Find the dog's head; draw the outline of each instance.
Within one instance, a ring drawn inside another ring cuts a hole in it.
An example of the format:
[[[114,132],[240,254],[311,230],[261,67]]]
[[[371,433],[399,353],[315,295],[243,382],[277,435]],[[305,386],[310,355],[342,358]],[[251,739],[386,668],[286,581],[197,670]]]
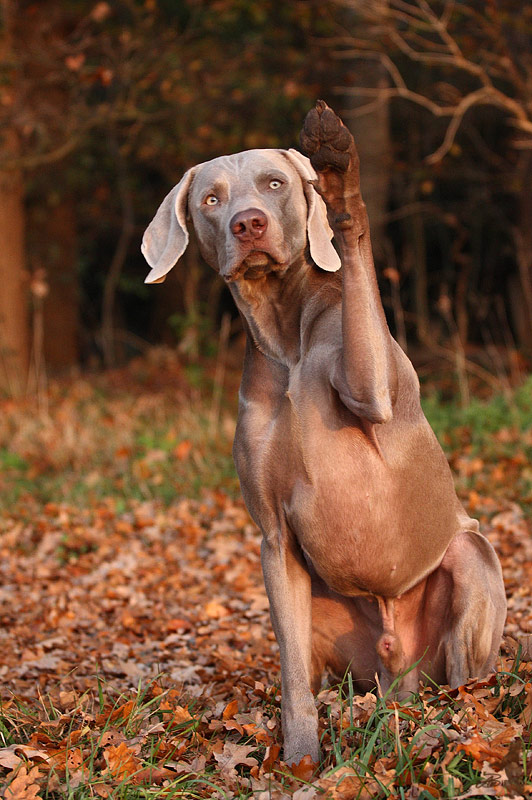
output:
[[[201,252],[206,261],[228,281],[239,278],[254,279],[272,271],[283,272],[301,256],[308,243],[312,260],[325,271],[336,271],[340,266],[340,260],[331,242],[332,233],[328,224],[324,202],[310,183],[316,176],[308,159],[294,150],[250,150],[230,156],[223,156],[190,169],[164,200],[143,236],[142,251],[151,268],[146,283],[160,283],[183,254],[188,244],[187,217],[191,218],[196,231]]]

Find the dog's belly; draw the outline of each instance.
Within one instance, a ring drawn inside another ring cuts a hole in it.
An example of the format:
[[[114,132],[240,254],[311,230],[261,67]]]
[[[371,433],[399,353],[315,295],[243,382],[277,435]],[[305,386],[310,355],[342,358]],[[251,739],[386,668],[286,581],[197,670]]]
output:
[[[451,475],[445,457],[420,411],[420,420],[403,420],[397,415],[392,422],[379,427],[374,439],[354,417],[348,425],[335,408],[315,401],[320,388],[307,385],[303,401],[290,392],[273,417],[250,405],[239,423],[235,456],[246,504],[264,534],[277,536],[287,524],[320,577],[339,594],[351,596],[366,592],[389,597],[401,595],[437,567],[460,524],[457,518],[457,502]]]
[[[286,505],[286,518],[303,551],[325,583],[341,595],[352,596],[366,592],[387,597],[400,596],[438,566],[457,528],[456,517],[451,496],[446,499],[434,491],[427,490],[433,497],[422,496],[422,489],[411,484],[403,485],[403,496],[393,480],[363,481],[360,469],[354,469],[350,481],[340,472],[322,476],[317,485],[299,481],[294,485],[290,500]],[[374,477],[383,478],[381,470],[374,473]]]
[[[320,427],[320,420],[301,416],[301,426],[311,425],[316,436],[302,436],[301,465],[284,508],[288,524],[317,572],[331,588],[343,595],[355,595],[363,591],[385,596],[400,596],[436,568],[458,528],[456,496],[450,470],[443,454],[424,418],[417,424],[396,420],[378,430],[374,440],[359,426]]]

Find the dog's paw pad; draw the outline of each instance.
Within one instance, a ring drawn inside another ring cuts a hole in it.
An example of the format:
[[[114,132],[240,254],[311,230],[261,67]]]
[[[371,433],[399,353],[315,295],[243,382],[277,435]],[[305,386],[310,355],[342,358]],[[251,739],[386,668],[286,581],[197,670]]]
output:
[[[350,159],[354,149],[353,137],[341,120],[323,101],[318,101],[315,108],[311,109],[306,117],[300,137],[300,142],[302,149],[309,157],[314,168],[319,172],[330,168],[343,172],[348,169]]]

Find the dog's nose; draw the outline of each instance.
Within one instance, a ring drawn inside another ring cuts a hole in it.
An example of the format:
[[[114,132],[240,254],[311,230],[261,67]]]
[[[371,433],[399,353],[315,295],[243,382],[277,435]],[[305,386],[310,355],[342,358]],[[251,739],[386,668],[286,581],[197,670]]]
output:
[[[241,241],[249,241],[261,238],[266,230],[268,225],[268,221],[266,215],[260,209],[252,208],[238,213],[233,216],[229,224],[232,234]]]

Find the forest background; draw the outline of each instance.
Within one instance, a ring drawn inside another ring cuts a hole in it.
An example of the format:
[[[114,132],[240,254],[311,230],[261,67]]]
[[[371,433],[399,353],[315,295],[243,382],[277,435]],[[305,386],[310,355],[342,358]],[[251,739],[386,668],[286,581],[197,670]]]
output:
[[[192,164],[249,147],[296,147],[302,118],[317,97],[323,97],[346,118],[357,138],[381,289],[391,328],[403,347],[439,356],[459,369],[461,391],[467,393],[467,375],[476,374],[489,382],[485,368],[503,381],[520,379],[532,351],[532,230],[531,221],[532,134],[531,9],[511,0],[480,2],[315,2],[311,0],[281,4],[266,0],[147,0],[40,2],[2,0],[0,206],[0,282],[0,379],[5,390],[15,392],[42,381],[44,370],[54,374],[74,367],[114,366],[162,341],[194,356],[217,339],[223,315],[230,314],[230,340],[238,339],[239,323],[227,290],[192,247],[163,286],[144,287],[146,266],[138,248],[142,233],[165,194]]]

